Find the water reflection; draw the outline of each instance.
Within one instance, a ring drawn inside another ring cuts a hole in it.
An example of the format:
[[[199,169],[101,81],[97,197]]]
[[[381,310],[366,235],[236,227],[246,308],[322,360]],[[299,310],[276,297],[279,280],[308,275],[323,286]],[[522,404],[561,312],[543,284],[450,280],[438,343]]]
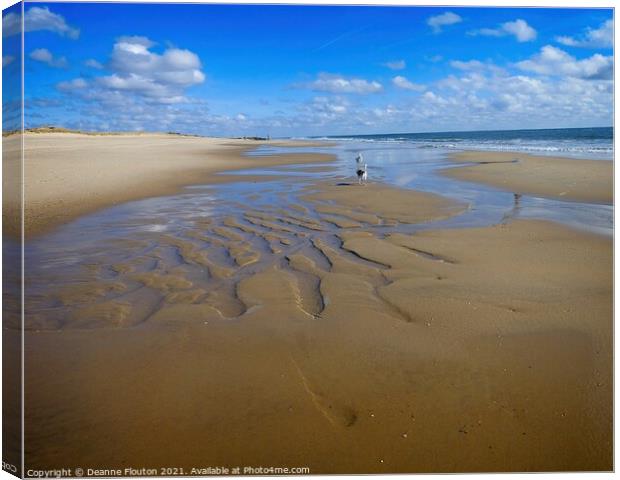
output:
[[[86,313],[105,322],[122,314],[126,305],[148,305],[121,321],[137,321],[151,311],[164,297],[134,298],[143,282],[161,285],[188,280],[198,287],[192,294],[206,296],[232,314],[238,311],[234,284],[242,277],[275,262],[285,262],[287,255],[300,251],[312,258],[312,242],[317,238],[328,245],[338,246],[338,229],[301,198],[308,187],[318,180],[340,183],[355,183],[355,154],[361,150],[369,166],[370,182],[382,182],[446,196],[468,206],[465,212],[449,219],[414,225],[363,225],[378,235],[394,231],[409,233],[424,229],[463,228],[496,224],[516,218],[546,219],[605,234],[613,233],[613,207],[538,198],[453,179],[442,175],[441,170],[455,165],[446,161],[445,153],[437,150],[413,150],[406,145],[348,144],[338,147],[302,149],[309,152],[336,153],[337,161],[325,165],[273,167],[251,170],[252,181],[241,178],[239,182],[188,187],[178,194],[126,203],[80,218],[26,244],[25,250],[26,288],[28,299],[28,328],[62,328],[70,312],[75,312],[93,298],[102,310]],[[251,156],[301,150],[269,147],[257,149]],[[273,230],[277,218],[289,218],[288,223]],[[5,255],[10,255],[11,245],[5,242]],[[325,261],[315,254],[315,262]],[[300,211],[304,219],[300,225]]]
[[[607,235],[613,235],[613,206],[550,199],[500,190],[490,186],[462,181],[442,175],[441,169],[464,165],[447,160],[447,156],[455,152],[451,150],[414,148],[411,144],[404,142],[361,142],[348,141],[339,146],[326,148],[304,148],[304,152],[335,153],[338,158],[330,176],[341,176],[354,178],[354,159],[357,153],[361,152],[369,166],[370,181],[380,181],[401,187],[436,193],[471,205],[465,214],[442,222],[432,224],[433,229],[439,226],[447,228],[490,225],[506,221],[512,218],[530,218],[556,221],[581,229]],[[256,156],[278,153],[299,152],[300,149],[276,147],[260,147],[249,155]],[[423,225],[416,228],[427,228]]]

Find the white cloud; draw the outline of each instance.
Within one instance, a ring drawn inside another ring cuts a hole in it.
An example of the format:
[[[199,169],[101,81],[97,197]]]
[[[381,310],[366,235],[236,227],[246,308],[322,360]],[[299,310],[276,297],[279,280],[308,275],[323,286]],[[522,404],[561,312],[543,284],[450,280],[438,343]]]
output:
[[[388,120],[403,112],[395,106],[391,104],[389,104],[384,107],[373,108],[371,112],[376,117],[381,120]]]
[[[58,89],[62,91],[71,92],[77,90],[85,89],[88,85],[86,81],[82,78],[78,77],[69,81],[60,82],[57,86]]]
[[[209,112],[204,99],[187,97],[187,89],[204,82],[205,76],[200,58],[191,51],[172,47],[156,52],[152,50],[156,43],[144,37],[128,36],[117,39],[105,64],[93,59],[85,61],[86,65],[97,70],[105,66],[107,73],[85,78],[80,77],[56,84],[57,90],[65,94],[60,106],[46,107],[45,123],[55,122],[71,128],[102,130],[126,130],[177,131],[213,134],[223,132],[232,135],[244,128],[249,135],[262,130],[244,113],[233,115],[214,115]],[[30,119],[37,118],[29,114]]]
[[[478,70],[483,69],[485,65],[481,62],[477,60],[463,61],[456,60],[449,62],[451,66],[460,70]]]
[[[10,64],[15,60],[15,57],[8,55],[2,57],[2,67],[8,66]]]
[[[383,87],[379,82],[356,78],[347,78],[337,75],[326,73],[320,73],[317,79],[312,82],[305,84],[299,86],[311,89],[317,91],[335,93],[347,93],[366,94],[375,93],[381,91]]]
[[[464,62],[469,68],[427,85],[427,90],[419,95],[401,95],[397,102],[376,102],[384,97],[353,96],[322,94],[302,102],[284,102],[279,112],[257,115],[236,107],[230,107],[231,115],[212,113],[204,102],[194,98],[188,103],[163,104],[144,101],[141,97],[118,90],[103,89],[93,80],[81,80],[65,87],[72,91],[55,108],[69,109],[73,114],[66,126],[85,129],[179,131],[191,133],[238,136],[243,135],[310,135],[370,133],[381,131],[430,131],[503,129],[520,128],[545,128],[612,124],[613,83],[602,80],[517,74],[485,62]],[[62,115],[55,116],[46,109],[45,124],[56,118],[65,119]]]
[[[136,35],[125,35],[117,38],[116,41],[117,44],[124,43],[122,44],[134,45],[142,47],[148,49],[156,45],[157,43],[144,36]]]
[[[289,132],[294,131],[301,132],[305,135],[322,128],[331,129],[354,125],[360,125],[360,116],[366,115],[367,111],[358,103],[352,104],[350,99],[339,95],[320,95],[292,106],[292,110],[285,111],[279,110],[273,115],[257,118],[249,118],[247,123],[272,132]]]
[[[502,25],[502,29],[509,34],[514,35],[519,42],[525,42],[534,40],[537,36],[536,30],[526,23],[528,22],[521,19],[516,20],[511,22],[507,22]]]
[[[186,102],[185,90],[190,87],[204,82],[205,78],[199,57],[191,51],[175,48],[169,48],[160,54],[149,50],[156,44],[147,38],[135,36],[119,37],[115,43],[107,68],[113,73],[105,76],[95,77],[90,83],[92,88],[101,90],[98,98],[106,97],[118,97],[118,95],[108,95],[104,92],[112,92],[126,96],[136,96],[152,103],[169,104]],[[65,81],[57,86],[62,90],[67,90],[75,87],[82,88],[80,82],[76,78],[77,84]],[[91,59],[86,62],[88,66],[98,69],[104,67],[100,62]]]
[[[3,38],[6,37],[17,34],[21,32],[21,15],[12,12],[5,14],[2,18],[2,30]]]
[[[247,119],[242,121],[241,117],[217,116],[209,114],[204,101],[197,98],[188,99],[185,91],[190,87],[204,82],[205,78],[199,57],[191,51],[169,47],[159,54],[150,50],[156,44],[145,37],[121,37],[115,42],[110,58],[104,66],[111,73],[85,79],[80,77],[57,84],[57,89],[65,94],[65,107],[79,114],[70,116],[71,128],[115,130],[142,130],[198,132],[221,128],[232,134],[241,123],[250,130],[252,126]],[[95,68],[103,64],[87,61],[88,66]]]
[[[63,17],[50,11],[48,7],[40,7],[34,6],[25,12],[24,17],[24,30],[28,32],[40,30],[47,30],[72,39],[77,39],[80,33],[79,29],[68,25]],[[21,30],[21,15],[12,12],[3,16],[2,23],[3,33],[3,37],[19,34]]]
[[[405,60],[394,60],[396,61],[391,61],[384,63],[384,66],[388,67],[389,69],[396,70],[401,70],[406,68],[406,64]]]
[[[452,12],[446,12],[439,15],[429,17],[427,20],[427,24],[432,28],[434,33],[440,33],[444,26],[450,25],[462,22],[462,18],[458,15]]]
[[[429,86],[429,90],[419,97],[413,97],[411,103],[402,107],[407,112],[396,119],[399,123],[416,125],[425,129],[465,129],[469,130],[507,128],[550,128],[559,126],[578,126],[586,124],[610,124],[612,120],[612,103],[613,87],[610,82],[569,77],[534,77],[526,75],[513,75],[500,68],[492,69],[488,68],[482,71],[467,71],[459,76],[451,75]],[[463,111],[468,112],[466,116],[461,115]]]
[[[398,88],[403,89],[414,91],[423,91],[425,88],[425,86],[420,84],[416,84],[410,81],[406,78],[402,76],[397,76],[392,79],[392,83]]]
[[[468,34],[474,36],[478,35],[500,37],[509,35],[513,35],[520,42],[526,42],[534,40],[537,36],[536,30],[526,23],[528,22],[518,18],[517,20],[503,23],[495,29],[489,28],[484,28],[468,32]]]
[[[43,62],[48,63],[52,61],[53,57],[50,51],[46,49],[42,48],[34,50],[30,54],[30,58],[34,59],[35,60]]]
[[[450,62],[450,66],[454,68],[462,71],[473,72],[479,72],[488,71],[496,73],[501,73],[505,70],[492,63],[488,62],[483,62],[474,59],[474,60],[465,61],[455,60]]]
[[[94,59],[89,59],[84,62],[84,64],[85,66],[96,69],[102,69],[104,68],[102,64],[96,60]]]
[[[162,97],[166,96],[167,90],[166,86],[158,83],[151,79],[135,74],[131,74],[123,76],[119,76],[117,73],[109,76],[101,77],[97,79],[98,83],[103,86],[112,90],[127,91],[154,97]]]
[[[134,85],[136,90],[140,91],[144,88],[145,92],[163,91],[168,89],[183,88],[204,82],[205,76],[201,70],[202,66],[199,57],[191,51],[175,48],[166,49],[161,55],[148,50],[155,44],[145,37],[120,37],[115,44],[109,64],[110,69],[117,73],[108,79],[110,84]],[[155,84],[154,89],[150,85]]]
[[[355,104],[342,107],[335,96],[316,97],[300,114],[282,113],[279,128],[288,128],[295,134],[357,133],[382,131],[469,130],[506,128],[551,128],[559,126],[577,126],[585,124],[605,125],[611,122],[613,104],[612,100],[613,88],[610,82],[569,77],[539,77],[535,75],[515,74],[492,63],[475,60],[459,63],[458,74],[449,76],[427,85],[421,95],[401,96],[398,103],[378,104],[366,97],[358,97]]]
[[[566,46],[590,48],[613,48],[614,25],[613,20],[610,19],[601,24],[599,28],[595,29],[589,28],[580,38],[576,38],[568,36],[560,36],[556,37],[556,41]]]
[[[384,102],[383,95],[349,95],[353,93],[372,93],[383,88],[379,82],[324,73],[299,87],[322,90],[311,99],[285,102],[273,97],[271,107],[264,108],[262,115],[239,103],[221,106],[223,113],[212,113],[204,100],[187,96],[187,89],[201,78],[192,72],[197,69],[203,77],[200,59],[186,50],[157,48],[151,40],[140,37],[126,37],[118,40],[110,58],[105,61],[106,74],[90,70],[94,77],[76,79],[56,85],[59,91],[65,93],[58,105],[31,107],[40,116],[30,115],[31,121],[41,117],[46,123],[63,122],[69,127],[86,129],[178,131],[214,135],[308,135],[368,133],[383,131],[466,130],[507,128],[548,128],[560,126],[599,125],[612,124],[613,84],[604,78],[596,63],[609,57],[592,57],[590,66],[559,50],[554,61],[551,54],[542,55],[544,49],[524,63],[501,68],[488,61],[472,60],[455,60],[449,63],[454,73],[422,87],[399,75],[391,79],[394,88],[390,95],[396,94],[395,88],[404,88],[403,94]],[[411,86],[421,94],[407,94]]]
[[[611,80],[613,76],[613,56],[604,56],[597,53],[588,58],[579,60],[560,49],[550,45],[546,45],[541,49],[539,53],[524,61],[519,62],[515,65],[522,70],[534,72],[542,75],[557,76],[563,76],[586,79],[603,80]]]
[[[299,110],[306,115],[311,117],[305,119],[309,123],[315,122],[321,123],[338,118],[347,113],[349,108],[350,104],[346,99],[340,96],[327,97],[325,96],[316,96],[309,101],[303,104],[299,108]]]
[[[44,63],[51,67],[56,68],[65,68],[69,65],[65,57],[54,57],[52,53],[48,49],[42,48],[33,50],[30,54],[30,58],[36,61]]]

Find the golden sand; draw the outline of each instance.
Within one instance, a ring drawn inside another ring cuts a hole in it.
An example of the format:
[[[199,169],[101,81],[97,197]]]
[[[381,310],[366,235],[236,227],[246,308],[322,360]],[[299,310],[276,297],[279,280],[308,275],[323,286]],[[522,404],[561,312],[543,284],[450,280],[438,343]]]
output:
[[[298,202],[239,204],[237,211],[196,220],[174,234],[151,232],[107,242],[101,261],[87,264],[69,279],[61,270],[36,273],[50,276],[46,295],[27,297],[25,331],[25,439],[26,469],[158,467],[181,467],[187,475],[193,467],[224,466],[309,467],[312,473],[332,473],[611,470],[612,461],[612,240],[548,222],[521,220],[493,227],[410,232],[408,225],[456,216],[464,207],[437,196],[375,184],[362,186],[323,182],[307,186]],[[255,158],[242,157],[246,142],[160,135],[87,136],[68,134],[26,134],[28,233],[40,233],[78,215],[121,201],[172,192],[184,185],[219,180],[213,172],[257,166],[325,162],[330,156],[290,155]],[[531,183],[531,193],[575,199],[610,201],[607,181],[600,171],[592,178],[578,163],[562,163],[562,175],[552,176],[545,161],[521,157],[519,163],[478,165],[458,172],[502,172],[493,183],[508,189]],[[12,332],[17,320],[7,318],[3,338],[5,359],[18,356],[19,337]],[[19,413],[19,391],[5,389],[4,408]],[[18,439],[19,424],[5,426],[8,439]],[[576,185],[561,196],[571,175]],[[10,230],[12,208],[4,216]],[[15,158],[3,167],[15,168]]]
[[[317,184],[303,206],[276,205],[272,211],[240,211],[238,216],[204,221],[181,237],[159,236],[160,249],[117,264],[115,279],[89,281],[90,290],[68,289],[62,297],[73,315],[55,331],[47,323],[29,324],[26,339],[26,466],[51,469],[70,463],[93,468],[180,466],[187,472],[195,466],[308,466],[313,473],[611,470],[612,464],[612,240],[542,221],[520,221],[484,228],[398,233],[400,221],[426,221],[460,211],[458,206],[437,197],[379,185],[358,187]],[[371,197],[373,213],[382,227],[396,221],[393,233],[379,234],[361,199]],[[343,227],[322,219],[321,205],[334,205]],[[175,247],[185,264],[166,265],[165,246]],[[225,263],[217,248],[227,248],[235,262]],[[394,199],[412,205],[406,212],[394,207]],[[259,236],[271,246],[271,250],[257,248]]]
[[[453,155],[454,160],[460,162],[471,162],[477,165],[447,169],[442,172],[458,179],[488,184],[511,192],[574,201],[605,204],[613,204],[613,162],[592,160],[580,160],[542,156],[534,156],[521,153],[503,152],[482,152],[470,151]]]
[[[132,200],[174,193],[186,185],[228,182],[239,179],[228,175],[213,175],[219,172],[269,166],[310,163],[322,163],[332,160],[332,156],[295,154],[284,156],[273,155],[268,157],[245,157],[239,154],[261,145],[286,146],[315,146],[314,142],[260,141],[237,139],[195,137],[163,134],[136,134],[90,135],[74,133],[25,133],[24,138],[24,184],[25,235],[30,236],[45,232],[58,225],[99,209]],[[19,237],[21,220],[19,212],[21,207],[18,180],[21,176],[20,158],[21,138],[18,134],[5,138],[4,188],[9,189],[4,196],[3,220],[5,233]]]

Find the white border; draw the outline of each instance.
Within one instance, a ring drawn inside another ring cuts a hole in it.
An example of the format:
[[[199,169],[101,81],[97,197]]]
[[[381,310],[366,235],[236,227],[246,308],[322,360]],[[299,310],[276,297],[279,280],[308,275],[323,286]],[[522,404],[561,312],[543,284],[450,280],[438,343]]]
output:
[[[543,7],[572,8],[615,8],[614,0],[590,0],[586,2],[570,0],[544,0],[540,4],[534,0],[526,1],[511,1],[507,2],[484,0],[473,1],[459,0],[446,2],[439,0],[425,0],[418,2],[403,0],[390,0],[386,1],[376,0],[355,1],[351,0],[317,0],[307,1],[299,0],[273,0],[266,2],[261,2],[254,0],[238,0],[234,1],[226,0],[196,0],[192,1],[176,0],[159,1],[139,0],[105,0],[105,2],[87,2],[91,3],[186,3],[209,4],[265,4],[336,5],[421,6],[470,7],[494,7],[498,8],[521,7],[539,8]],[[592,475],[598,478],[615,478],[615,473],[551,473],[549,474],[536,474],[536,478],[546,479],[555,478],[559,475],[564,479],[580,479],[587,475]],[[24,244],[23,240],[24,232],[24,200],[23,196],[24,162],[22,162],[22,302],[22,374],[24,365],[23,305],[24,285]],[[470,478],[490,478],[522,479],[527,478],[528,474],[463,474]],[[616,260],[615,253],[618,241],[614,234],[614,323],[617,316],[615,299],[616,285]],[[618,465],[619,458],[618,451],[615,447],[615,440],[618,436],[618,422],[614,422],[614,465]],[[41,3],[87,3],[77,0],[53,0],[49,1],[41,0]],[[22,32],[22,94],[24,90],[24,37]],[[412,475],[377,475],[372,477],[380,478],[403,479]],[[618,358],[614,355],[614,414],[615,408],[616,390],[615,375],[618,365]],[[615,79],[614,74],[614,128],[616,124],[618,112],[616,108]],[[24,418],[22,413],[22,473],[24,466],[24,438],[23,434]],[[435,479],[444,477],[444,475],[416,475],[416,477]],[[0,480],[16,478],[6,472],[1,472]],[[614,194],[616,199],[620,191],[619,182],[614,182]],[[3,6],[4,9],[16,4],[17,0],[7,0]],[[614,227],[620,216],[614,207]],[[614,134],[614,166],[616,159],[616,138]],[[24,124],[24,108],[22,95],[22,129]],[[615,30],[614,37],[617,46],[619,33]],[[22,381],[22,409],[24,404],[24,389]],[[320,478],[320,476],[310,475],[305,478]],[[28,3],[38,3],[40,0],[29,0]],[[22,4],[22,21],[23,23],[24,4]],[[615,346],[615,327],[614,329],[614,348]],[[178,478],[196,478],[194,477],[174,477]],[[22,135],[22,153],[24,139]],[[265,478],[278,478],[276,477],[261,477]]]

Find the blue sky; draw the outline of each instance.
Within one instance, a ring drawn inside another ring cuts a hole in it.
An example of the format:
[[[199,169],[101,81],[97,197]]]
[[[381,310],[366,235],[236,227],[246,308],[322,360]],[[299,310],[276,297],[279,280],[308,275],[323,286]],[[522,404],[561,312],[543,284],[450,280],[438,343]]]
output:
[[[139,130],[178,131],[211,135],[261,135],[284,136],[490,129],[608,126],[612,124],[613,21],[610,9],[559,9],[228,5],[27,3],[25,7],[25,125],[55,125],[92,130]],[[18,37],[15,13],[3,12],[4,77],[19,70],[10,49]]]

